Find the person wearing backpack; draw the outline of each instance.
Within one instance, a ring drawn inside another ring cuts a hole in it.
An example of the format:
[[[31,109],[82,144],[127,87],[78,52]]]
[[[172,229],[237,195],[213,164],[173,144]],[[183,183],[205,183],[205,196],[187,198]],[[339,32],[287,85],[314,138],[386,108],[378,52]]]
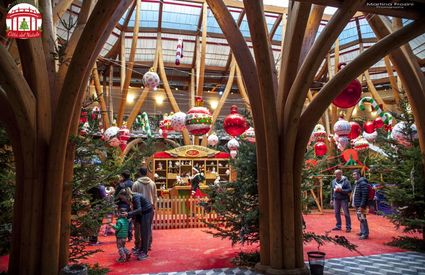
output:
[[[341,218],[341,207],[344,213],[346,225],[346,232],[351,232],[351,220],[349,212],[349,193],[352,191],[350,182],[347,177],[343,176],[342,171],[338,169],[339,170],[335,170],[335,178],[331,184],[332,186],[331,203],[334,207],[335,214],[336,220],[336,227],[331,230],[341,230],[342,223]]]
[[[367,219],[369,195],[369,183],[365,178],[361,176],[361,172],[358,170],[353,170],[353,177],[355,181],[355,186],[353,194],[353,205],[356,209],[357,218],[360,222],[360,232],[358,235],[360,236],[360,240],[369,239],[369,231]]]

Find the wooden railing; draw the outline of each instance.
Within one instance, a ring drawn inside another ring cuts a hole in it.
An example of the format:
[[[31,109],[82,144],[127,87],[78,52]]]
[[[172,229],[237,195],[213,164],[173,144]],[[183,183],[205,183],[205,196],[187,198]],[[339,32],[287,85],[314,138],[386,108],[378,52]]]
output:
[[[170,199],[160,198],[158,200],[153,223],[153,229],[165,229],[188,228],[194,228],[207,227],[204,221],[211,223],[217,222],[217,213],[207,211],[201,204],[207,202],[207,199],[203,198],[199,199],[195,198],[183,198],[174,198]]]

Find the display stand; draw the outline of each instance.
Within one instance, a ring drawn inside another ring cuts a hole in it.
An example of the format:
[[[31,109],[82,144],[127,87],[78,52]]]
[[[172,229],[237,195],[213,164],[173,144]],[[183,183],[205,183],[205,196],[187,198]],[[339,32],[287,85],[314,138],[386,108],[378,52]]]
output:
[[[166,197],[173,197],[190,196],[190,186],[189,179],[196,173],[192,168],[196,168],[199,172],[203,172],[205,176],[205,180],[201,185],[201,189],[214,183],[219,175],[221,181],[230,181],[234,175],[231,170],[229,162],[230,154],[218,151],[205,147],[193,145],[179,147],[168,151],[155,153],[148,161],[148,176],[153,179],[157,186],[159,196]]]

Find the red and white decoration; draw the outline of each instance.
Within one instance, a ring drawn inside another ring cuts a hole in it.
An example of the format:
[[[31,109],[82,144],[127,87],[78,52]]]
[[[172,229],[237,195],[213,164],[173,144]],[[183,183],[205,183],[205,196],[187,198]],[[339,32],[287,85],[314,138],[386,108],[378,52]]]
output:
[[[415,140],[418,139],[417,126],[414,124],[411,125],[411,139],[406,132],[406,130],[407,126],[405,122],[398,122],[394,127],[391,132],[391,138],[398,142],[398,143],[407,147],[411,146],[411,140]]]
[[[370,134],[374,132],[375,130],[375,126],[374,122],[370,121],[368,121],[363,124],[363,128],[365,132]]]
[[[171,119],[172,115],[168,116],[168,114],[164,114],[163,119],[163,120],[159,122],[160,134],[161,135],[165,138],[167,138],[169,132],[173,130],[173,126],[172,128],[170,117]]]
[[[256,139],[255,141],[255,131],[253,127],[250,127],[249,129],[244,132],[241,136],[242,139],[247,141],[251,143],[255,143]]]
[[[361,126],[356,122],[350,122],[351,128],[350,132],[348,136],[348,137],[353,140],[357,138],[358,138],[362,131]]]
[[[149,88],[150,89],[156,90],[160,83],[160,79],[157,73],[151,67],[150,71],[146,72],[143,76],[143,77],[142,81],[144,86]]]
[[[208,145],[212,146],[216,146],[218,144],[219,140],[218,136],[214,133],[210,135],[209,135],[207,139],[208,143]]]
[[[103,132],[103,137],[104,141],[108,142],[109,145],[113,147],[118,147],[120,144],[121,143],[119,139],[118,138],[118,133],[120,130],[120,128],[115,126],[112,126],[105,130],[104,134]]]
[[[354,141],[354,146],[353,146],[356,151],[363,151],[368,149],[369,147],[369,143],[365,138],[361,137]]]
[[[178,112],[171,116],[171,126],[174,130],[179,132],[183,131],[186,127],[185,125],[186,115],[184,112]]]
[[[180,38],[178,40],[176,51],[176,58],[175,63],[176,65],[180,65],[180,61],[182,57],[183,59],[183,40],[184,39]]]
[[[191,108],[187,113],[185,123],[186,127],[190,134],[197,136],[200,136],[208,133],[211,128],[212,122],[212,116],[210,111],[205,107],[203,107],[203,102],[202,97],[197,96],[195,99],[195,107]]]
[[[130,137],[130,131],[126,126],[122,126],[119,130],[117,135],[119,142],[120,140],[120,145],[119,145],[122,151],[124,151],[127,145],[127,143]]]
[[[236,157],[238,148],[239,148],[239,142],[234,138],[232,138],[232,140],[231,138],[227,144],[228,149],[229,147],[231,157],[234,159]]]
[[[370,143],[372,143],[376,141],[378,134],[376,131],[371,132],[373,133],[368,133],[364,131],[363,134],[362,134],[365,139]]]
[[[325,127],[321,124],[317,124],[314,129],[312,135],[312,139],[317,142],[321,141],[323,142],[326,138],[327,134],[325,130]]]
[[[334,132],[336,136],[334,138],[336,142],[337,146],[338,149],[342,151],[346,148],[349,143],[349,140],[348,135],[350,134],[351,130],[351,126],[349,122],[341,118],[336,122],[334,126]]]
[[[231,108],[231,113],[224,119],[223,126],[224,130],[230,135],[234,137],[240,136],[242,134],[247,130],[249,129],[249,125],[245,118],[240,114],[238,113],[238,109],[236,105],[232,105]]]

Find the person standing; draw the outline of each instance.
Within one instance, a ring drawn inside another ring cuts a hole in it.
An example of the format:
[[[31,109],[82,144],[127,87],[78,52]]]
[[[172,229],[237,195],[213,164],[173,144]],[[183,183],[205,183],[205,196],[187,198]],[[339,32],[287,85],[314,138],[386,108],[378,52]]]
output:
[[[358,235],[360,236],[360,240],[368,239],[369,235],[369,231],[367,219],[367,215],[368,209],[367,210],[368,202],[369,190],[368,186],[369,184],[367,180],[361,176],[360,170],[354,170],[353,173],[353,177],[355,180],[355,188],[353,194],[353,205],[356,209],[357,218],[360,222],[360,232]]]
[[[132,188],[133,184],[133,183],[130,177],[130,171],[128,170],[124,170],[119,176],[119,181],[117,185],[116,186],[114,195],[117,206],[120,210],[122,208],[127,209],[127,212],[129,212],[131,208],[131,207],[130,203],[122,199],[123,198],[119,196],[120,191],[125,189],[126,188]],[[130,218],[129,220],[128,229],[128,241],[131,241],[133,236],[133,232],[132,228],[133,226],[133,222]]]
[[[336,227],[331,230],[341,230],[342,225],[341,216],[341,207],[344,213],[346,225],[346,232],[351,232],[351,220],[349,212],[349,194],[352,190],[351,185],[348,179],[344,175],[343,177],[342,171],[338,169],[335,172],[335,178],[331,184],[332,187],[331,204],[333,204],[335,213],[336,221]]]
[[[128,219],[124,216],[127,211],[126,209],[122,208],[123,209],[119,209],[119,213],[116,225],[112,225],[110,224],[115,231],[116,241],[118,252],[120,256],[120,258],[116,260],[119,262],[125,262],[129,260],[131,256],[131,254],[127,248],[125,247],[126,241],[128,234]]]
[[[150,179],[147,175],[147,168],[143,167],[139,169],[139,173],[140,177],[133,183],[132,192],[141,194],[152,204],[154,212],[157,202],[157,190],[155,182]],[[135,227],[135,250],[140,249],[140,232],[137,231],[137,228],[141,228],[136,226]],[[152,229],[151,227],[148,249],[151,250],[152,242]],[[152,216],[151,225],[153,222],[154,213]]]
[[[138,193],[133,193],[130,188],[125,188],[127,189],[121,191],[120,194],[127,197],[130,202],[131,200],[133,207],[133,211],[124,214],[128,217],[133,218],[137,221],[140,226],[141,238],[141,250],[138,254],[138,260],[142,260],[148,258],[148,245],[150,237],[152,216],[153,216],[153,207],[151,203],[142,195]]]

